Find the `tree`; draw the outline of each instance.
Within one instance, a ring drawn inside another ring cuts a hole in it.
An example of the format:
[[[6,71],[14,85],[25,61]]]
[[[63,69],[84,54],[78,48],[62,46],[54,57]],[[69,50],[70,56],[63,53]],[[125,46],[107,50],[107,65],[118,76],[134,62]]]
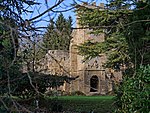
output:
[[[129,76],[124,78],[122,83],[119,87],[117,92],[116,105],[118,106],[116,110],[116,113],[128,112],[132,112],[131,113],[136,111],[137,112],[144,113],[149,112],[150,106],[149,108],[150,100],[149,102],[150,88],[150,83],[149,85],[150,79],[150,66],[148,65],[146,66],[141,66],[136,70],[136,74],[135,77],[131,77]]]
[[[16,96],[23,99],[29,99],[37,96],[37,93],[39,93],[38,97],[39,96],[43,96],[43,95],[47,90],[47,88],[56,88],[63,85],[65,81],[66,82],[69,83],[73,80],[75,80],[75,78],[69,77],[65,75],[63,76],[59,76],[47,74],[36,72],[29,72],[27,73],[22,73],[22,79],[20,79],[19,83],[17,83],[18,86],[16,87],[14,92],[12,92],[13,96]],[[28,75],[30,75],[32,82],[33,86],[29,83],[31,82],[29,78],[28,79]],[[38,89],[33,89],[36,88]]]
[[[32,1],[28,1],[24,0],[23,1],[17,0],[4,0],[0,1],[0,8],[1,12],[0,13],[0,64],[1,62],[0,69],[0,112],[20,112],[20,110],[23,110],[23,112],[29,112],[31,111],[23,106],[22,106],[11,96],[18,92],[18,89],[21,89],[22,85],[26,85],[23,83],[29,83],[30,88],[33,90],[29,93],[32,93],[32,91],[37,93],[36,90],[37,90],[32,83],[33,81],[35,84],[35,81],[29,78],[33,75],[29,73],[25,75],[22,72],[21,67],[22,69],[22,64],[21,64],[24,59],[20,56],[18,56],[18,50],[20,46],[19,43],[25,41],[22,39],[26,39],[31,42],[34,40],[30,38],[30,33],[33,32],[35,33],[38,29],[35,25],[35,20],[38,19],[48,12],[53,11],[53,9],[59,5],[64,1],[62,0],[56,1],[56,3],[40,14],[30,19],[25,19],[24,16],[26,14],[33,13],[31,6],[32,7],[37,7],[40,3],[36,2],[36,0]],[[63,77],[55,77],[59,80],[59,78],[64,81]],[[22,92],[26,92],[26,88],[22,88]],[[40,81],[39,79],[43,80],[44,79],[39,77],[38,81]],[[41,93],[44,90],[41,90],[42,88],[40,89]],[[45,50],[48,48],[44,48]],[[35,55],[36,54],[32,55],[35,56]],[[51,76],[47,77],[50,78],[50,77]],[[44,84],[45,83],[41,84],[44,85]],[[31,51],[34,52],[36,51]],[[24,79],[25,76],[25,80]]]
[[[69,50],[70,40],[71,40],[71,36],[72,28],[71,30],[72,22],[72,18],[70,17],[67,19],[65,19],[62,13],[61,13],[56,20],[56,21],[55,23],[53,19],[50,20],[50,23],[43,37],[44,46],[50,50]]]
[[[19,77],[18,73],[20,72],[15,70],[18,70],[20,65],[18,61],[19,61],[18,56],[17,58],[17,53],[19,45],[18,38],[18,32],[9,28],[9,26],[13,27],[15,30],[17,26],[15,22],[11,18],[5,17],[0,17],[0,21],[5,23],[6,22],[7,24],[0,23],[0,33],[1,37],[0,42],[0,49],[1,47],[0,54],[0,64],[1,62],[0,71],[0,82],[1,80],[0,87],[1,91],[0,94],[2,95],[6,93],[7,92],[11,93],[11,92],[7,86],[9,85],[14,88],[16,84],[9,83],[6,81],[12,81],[16,78]],[[13,36],[10,35],[12,34]],[[13,71],[14,69],[14,73]]]
[[[0,42],[0,64],[1,62],[0,69],[0,105],[0,112],[5,112],[9,110],[5,107],[10,105],[13,106],[12,101],[10,98],[11,97],[13,92],[14,92],[16,87],[18,86],[18,82],[17,81],[21,79],[21,73],[20,68],[21,66],[19,56],[18,58],[17,53],[19,45],[18,39],[19,37],[17,29],[17,25],[16,24],[12,18],[4,17],[1,16],[0,22],[0,33],[1,37]],[[8,24],[3,24],[6,22]]]
[[[83,6],[82,7],[78,6],[77,7],[77,12],[80,20],[80,24],[84,26],[88,26],[91,29],[93,29],[92,33],[98,34],[99,33],[105,33],[106,40],[102,46],[105,46],[105,51],[110,51],[108,55],[111,59],[112,58],[118,62],[118,60],[124,62],[128,62],[127,64],[132,61],[133,62],[135,67],[139,64],[146,64],[143,62],[145,62],[149,63],[147,58],[149,57],[147,49],[148,49],[149,41],[149,19],[148,21],[149,15],[149,9],[148,11],[149,3],[147,2],[131,2],[125,1],[119,0],[121,1],[112,1],[106,6],[106,10],[97,8],[93,9],[87,8]],[[130,9],[134,6],[137,6],[133,9]],[[85,52],[81,51],[82,55],[83,54]],[[133,50],[135,51],[137,52],[133,53]],[[89,53],[85,53],[86,56]],[[145,15],[146,16],[141,16],[141,15]],[[97,45],[100,46],[100,44]],[[122,56],[122,58],[119,57]],[[139,26],[141,27],[136,27]],[[120,43],[123,42],[125,43]],[[143,52],[145,53],[140,53]]]
[[[77,10],[81,25],[88,27],[94,31],[91,32],[96,34],[101,33],[105,33],[106,38],[105,42],[101,43],[95,43],[95,45],[91,44],[88,42],[78,47],[82,55],[85,55],[89,57],[94,57],[99,54],[104,52],[110,54],[107,54],[110,65],[106,65],[109,67],[121,66],[121,63],[127,67],[124,71],[123,80],[119,87],[117,91],[117,102],[118,107],[116,111],[120,113],[125,112],[149,112],[149,100],[149,90],[150,86],[148,85],[150,76],[149,72],[150,56],[150,47],[149,49],[150,43],[150,19],[149,21],[150,15],[150,4],[148,0],[135,1],[121,0],[111,0],[106,6],[106,8],[104,9],[95,8],[93,9],[82,6],[77,5]],[[88,51],[84,51],[88,49],[86,48],[90,49]]]

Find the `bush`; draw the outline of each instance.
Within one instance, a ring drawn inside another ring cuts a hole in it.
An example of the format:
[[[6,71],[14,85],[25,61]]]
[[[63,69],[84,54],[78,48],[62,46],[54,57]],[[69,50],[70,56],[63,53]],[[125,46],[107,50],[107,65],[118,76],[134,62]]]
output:
[[[50,98],[42,96],[38,96],[33,98],[27,99],[20,99],[20,97],[17,101],[20,105],[24,106],[30,110],[33,111],[37,111],[37,112],[41,111],[41,112],[45,111],[49,113],[56,112],[61,112],[63,109],[62,103],[59,101],[57,97],[55,98]],[[38,100],[38,109],[36,105],[36,104],[36,100]]]
[[[150,111],[150,79],[150,67],[149,65],[147,66],[141,66],[137,71],[135,76],[131,78],[132,77],[128,77],[124,78],[123,82],[119,89],[118,88],[117,98],[117,102],[118,109],[115,111],[118,113],[149,113]]]
[[[59,99],[57,98],[55,98],[51,100],[52,104],[51,102],[51,111],[54,112],[62,112],[63,108],[63,106],[61,102],[57,100]]]
[[[60,90],[50,90],[45,93],[47,96],[60,96],[65,95],[65,92]]]

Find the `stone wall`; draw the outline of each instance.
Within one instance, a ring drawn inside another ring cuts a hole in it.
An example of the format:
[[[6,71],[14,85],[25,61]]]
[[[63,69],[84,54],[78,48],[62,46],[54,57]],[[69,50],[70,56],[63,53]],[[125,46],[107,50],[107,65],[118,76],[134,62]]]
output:
[[[46,56],[43,67],[47,69],[46,73],[60,75],[67,75],[71,77],[73,77],[80,76],[75,80],[70,83],[71,84],[65,83],[63,89],[63,90],[67,92],[71,92],[80,91],[86,94],[87,95],[100,94],[104,95],[113,90],[113,81],[118,81],[122,79],[122,75],[120,70],[119,72],[113,71],[113,72],[108,69],[104,69],[103,64],[107,61],[107,57],[105,54],[101,54],[101,55],[86,62],[83,62],[84,56],[80,56],[78,53],[77,46],[83,43],[88,40],[90,40],[94,42],[102,42],[106,39],[105,38],[104,34],[97,35],[91,34],[90,33],[91,30],[87,29],[77,29],[72,31],[72,38],[69,51],[57,50],[49,50]],[[96,4],[93,4],[89,7],[96,8]],[[76,28],[81,27],[78,23],[78,18]],[[100,6],[103,10],[103,4],[100,4]],[[82,4],[86,6],[88,5],[86,4]]]
[[[78,29],[74,31],[73,32],[73,39],[71,40],[70,49],[69,51],[57,50],[49,50],[45,57],[45,59],[46,60],[42,61],[43,67],[46,71],[44,71],[45,73],[50,74],[58,75],[60,76],[67,75],[71,77],[73,77],[80,76],[75,80],[70,83],[71,84],[65,83],[64,86],[60,89],[67,92],[71,92],[80,91],[86,94],[86,95],[90,95],[99,94],[104,95],[113,90],[113,81],[119,81],[122,77],[122,76],[121,72],[113,72],[107,69],[104,68],[103,65],[107,60],[107,56],[104,54],[99,55],[101,56],[97,56],[97,57],[85,62],[83,62],[84,57],[79,55],[78,53],[77,46],[86,41],[89,40],[96,42],[103,42],[105,38],[104,39],[104,34],[101,34],[97,36],[88,33],[91,32],[87,29]],[[113,73],[113,78],[112,76],[111,78],[112,74]]]
[[[84,57],[79,55],[78,56],[78,51],[76,47],[76,45],[79,45],[83,43],[88,40],[92,41],[93,42],[102,42],[106,39],[105,38],[104,34],[95,35],[90,33],[92,31],[89,29],[77,29],[73,31],[73,36],[72,34],[73,39],[71,40],[70,49],[70,76],[79,76],[79,78],[78,78],[69,85],[68,84],[69,89],[68,92],[81,91],[87,95],[98,94],[106,94],[111,91],[113,90],[113,81],[117,80],[118,81],[122,79],[122,75],[121,72],[114,72],[113,74],[113,78],[107,78],[107,76],[112,74],[113,73],[109,71],[103,67],[103,64],[107,61],[107,57],[105,54],[101,54],[101,55],[95,58],[94,58],[87,62],[83,62]],[[93,77],[97,78],[97,86],[93,86],[97,88],[96,91],[91,91],[92,85],[92,78]],[[78,16],[77,19],[77,23],[76,27],[78,28],[83,27],[78,24]],[[91,4],[90,7],[95,8],[96,8],[95,4]],[[87,6],[87,4],[81,4],[83,5],[89,8],[89,6]],[[103,4],[100,4],[103,10]]]
[[[47,70],[49,74],[60,75],[69,75],[70,70],[69,63],[70,65],[70,61],[69,52],[68,51],[58,50],[49,50],[47,54],[46,53],[47,65],[48,70]]]
[[[74,33],[73,38],[70,45],[70,64],[72,68],[70,70],[70,74],[71,76],[75,76],[78,75],[79,77],[77,80],[72,82],[70,86],[71,87],[69,91],[72,92],[77,91],[81,91],[86,94],[89,95],[94,94],[92,93],[105,94],[106,92],[106,86],[107,86],[105,78],[105,69],[103,68],[103,64],[105,63],[107,58],[106,58],[105,54],[99,55],[102,57],[98,57],[94,58],[87,62],[83,62],[84,58],[84,57],[77,54],[78,52],[79,51],[75,48],[72,47],[77,47],[74,45],[79,45],[83,43],[88,40],[90,40],[96,42],[103,42],[104,40],[104,34],[96,35],[88,33],[91,31],[88,29],[77,29]],[[90,79],[91,81],[92,76],[97,76],[98,78],[98,82],[97,91],[95,92],[90,92],[91,86]],[[80,26],[78,25],[77,25],[78,27]]]

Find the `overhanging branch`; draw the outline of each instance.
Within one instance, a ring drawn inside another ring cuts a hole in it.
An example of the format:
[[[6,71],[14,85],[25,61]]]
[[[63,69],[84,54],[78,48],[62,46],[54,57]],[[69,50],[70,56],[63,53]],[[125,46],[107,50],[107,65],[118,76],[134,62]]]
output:
[[[45,11],[37,16],[30,19],[27,21],[32,21],[42,16],[53,9],[54,8],[56,7],[64,1],[65,0],[59,0],[57,4],[56,2],[56,4]]]

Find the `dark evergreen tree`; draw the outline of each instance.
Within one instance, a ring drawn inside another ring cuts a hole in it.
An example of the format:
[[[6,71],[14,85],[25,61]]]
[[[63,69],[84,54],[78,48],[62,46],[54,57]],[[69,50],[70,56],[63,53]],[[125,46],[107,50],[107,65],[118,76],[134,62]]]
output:
[[[43,42],[45,47],[50,50],[69,50],[70,40],[71,40],[71,36],[72,28],[71,30],[72,22],[72,18],[70,17],[67,19],[64,18],[63,14],[60,14],[56,20],[56,21],[55,23],[53,19],[50,20],[50,24],[49,24],[47,29],[43,37]]]
[[[148,64],[150,63],[149,58],[149,51],[148,53],[149,47],[149,10],[149,2],[143,1],[136,2],[134,1],[128,1],[118,0],[120,1],[112,0],[114,1],[110,1],[106,6],[105,9],[100,9],[98,8],[92,9],[84,7],[77,6],[77,11],[81,25],[86,26],[87,26],[94,31],[90,32],[95,34],[104,33],[106,38],[104,44],[96,43],[95,45],[99,46],[95,49],[99,49],[104,47],[100,47],[100,45],[105,47],[105,51],[110,59],[107,64],[109,64],[109,68],[115,65],[117,63],[121,63],[119,64],[125,63],[128,67],[131,62],[131,59],[135,67],[140,65],[138,64]],[[88,51],[81,51],[81,54],[89,56]],[[99,51],[92,51],[96,53],[97,55]]]
[[[123,63],[128,68],[124,70],[124,74],[122,82],[119,86],[117,93],[117,102],[118,107],[116,111],[118,113],[124,113],[122,112],[129,113],[136,112],[145,113],[150,111],[149,105],[150,85],[149,86],[150,80],[150,58],[150,19],[149,21],[150,15],[150,4],[149,0],[142,0],[138,1],[130,0],[110,0],[104,9],[99,9],[97,8],[93,9],[82,6],[77,6],[77,10],[81,25],[88,27],[94,31],[91,32],[97,34],[101,33],[105,33],[106,38],[105,42],[101,43],[91,43],[87,42],[79,47],[81,54],[90,57],[94,57],[99,54],[105,52],[108,56],[108,67],[114,67]],[[90,49],[87,51],[85,50]]]

